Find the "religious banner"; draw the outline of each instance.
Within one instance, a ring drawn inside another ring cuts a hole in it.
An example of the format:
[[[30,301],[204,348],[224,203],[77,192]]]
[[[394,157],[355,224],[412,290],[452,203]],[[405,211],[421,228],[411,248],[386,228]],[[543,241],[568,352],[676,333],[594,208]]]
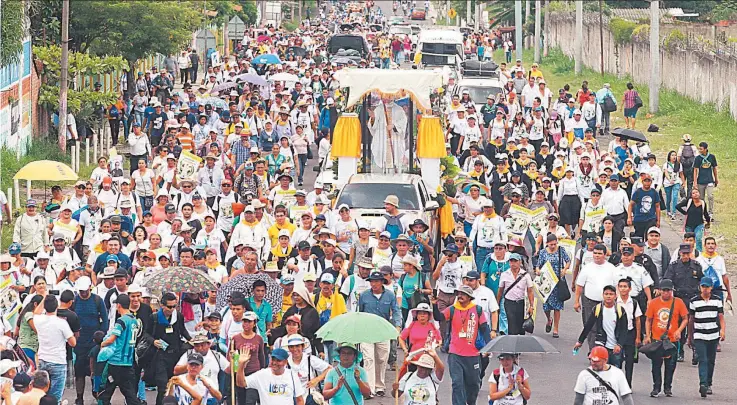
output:
[[[535,239],[542,229],[547,226],[547,219],[548,215],[547,211],[544,206],[531,211],[529,229],[532,236]]]
[[[509,232],[518,236],[525,236],[529,227],[532,216],[532,211],[524,207],[512,204],[509,209],[508,213],[509,217],[505,219],[506,226]]]
[[[559,239],[558,243],[560,247],[564,249],[568,255],[569,258],[575,258],[576,241],[571,239]]]
[[[606,210],[602,208],[603,209],[587,212],[585,214],[584,222],[582,227],[582,231],[589,232],[597,232],[599,231],[604,218],[606,215]]]
[[[203,159],[187,151],[182,151],[179,158],[177,165],[177,179],[179,182],[186,180],[196,181],[197,173]]]
[[[550,263],[546,262],[540,270],[540,274],[533,280],[536,291],[541,298],[543,302],[546,302],[559,280],[554,271]]]
[[[18,292],[10,287],[12,282],[12,277],[5,280],[0,286],[0,315],[7,321],[11,321],[19,311],[21,306],[19,298]]]

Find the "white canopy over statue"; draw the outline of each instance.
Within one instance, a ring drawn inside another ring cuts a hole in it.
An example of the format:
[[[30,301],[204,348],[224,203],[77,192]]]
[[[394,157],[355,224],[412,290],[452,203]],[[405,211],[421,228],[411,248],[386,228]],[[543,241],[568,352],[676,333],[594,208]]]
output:
[[[443,86],[443,73],[435,71],[411,70],[354,69],[342,69],[334,74],[339,83],[341,88],[350,88],[346,107],[351,107],[360,101],[362,97],[370,92],[377,92],[385,96],[404,97],[401,91],[405,90],[415,103],[417,108],[431,110],[430,94],[435,89]]]

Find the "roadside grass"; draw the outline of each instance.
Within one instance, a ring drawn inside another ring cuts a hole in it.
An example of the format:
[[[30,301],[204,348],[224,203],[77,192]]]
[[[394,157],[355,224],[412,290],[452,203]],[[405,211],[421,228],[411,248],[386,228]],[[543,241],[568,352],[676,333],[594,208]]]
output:
[[[678,149],[682,135],[687,133],[692,135],[694,145],[706,141],[709,145],[709,151],[717,157],[720,183],[715,192],[715,216],[717,220],[707,233],[717,238],[720,251],[730,263],[737,263],[737,180],[735,176],[737,168],[737,124],[726,109],[720,112],[714,104],[702,104],[681,95],[674,91],[661,89],[660,94],[660,111],[652,116],[647,113],[649,100],[649,90],[647,84],[633,82],[643,101],[644,107],[638,112],[636,128],[646,135],[650,142],[652,151],[658,158],[658,162],[661,166],[669,151]],[[579,88],[582,80],[588,80],[590,89],[599,90],[604,83],[610,83],[613,92],[617,97],[618,111],[611,115],[611,127],[624,126],[622,107],[622,95],[626,89],[626,84],[632,80],[628,77],[622,78],[609,74],[602,75],[597,71],[584,67],[582,74],[578,76],[574,74],[574,62],[557,49],[550,49],[549,57],[542,57],[541,68],[549,89],[557,96],[557,90],[569,83],[572,94]],[[532,62],[534,53],[532,49],[523,51],[524,66],[528,67]],[[651,133],[645,132],[650,124],[659,126],[659,132]],[[504,56],[499,50],[495,55],[495,60],[502,61]],[[683,226],[679,220],[674,226],[679,229]],[[690,80],[686,76],[682,80]]]
[[[13,151],[3,148],[0,152],[0,189],[7,193],[8,188],[13,188],[13,178],[19,170],[32,161],[47,160],[61,162],[71,165],[71,155],[59,149],[58,143],[47,138],[34,139],[26,155],[17,160]],[[20,180],[20,207],[15,206],[14,195],[7,195],[8,199],[13,201],[13,217],[17,218],[20,213],[24,212],[23,207],[26,200],[26,181]],[[2,233],[0,237],[0,247],[7,248],[12,242],[13,223],[2,227]],[[80,164],[79,179],[85,180],[89,179],[95,164],[88,165]],[[50,197],[50,188],[54,185],[61,185],[67,193],[75,181],[65,181],[63,182],[48,182],[45,186]],[[32,183],[32,192],[36,197],[40,193],[42,199],[44,184],[40,180]],[[80,159],[84,161],[84,149],[80,154]]]

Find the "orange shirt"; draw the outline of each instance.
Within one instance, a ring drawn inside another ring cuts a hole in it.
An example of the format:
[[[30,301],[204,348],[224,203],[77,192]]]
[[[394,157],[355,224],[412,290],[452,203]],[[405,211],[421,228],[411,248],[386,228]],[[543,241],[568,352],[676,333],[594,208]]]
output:
[[[666,326],[671,315],[670,312],[671,304],[673,304],[673,313],[675,316],[671,322],[668,332],[668,336],[671,341],[676,343],[681,337],[674,335],[680,324],[688,315],[688,311],[684,302],[679,298],[674,297],[675,304],[670,301],[664,301],[661,296],[652,300],[647,309],[646,315],[648,319],[651,319],[652,325],[652,329],[651,340],[659,339],[665,332]]]
[[[194,153],[194,141],[193,134],[188,131],[186,135],[180,132],[177,136],[180,142],[182,149],[192,153]]]

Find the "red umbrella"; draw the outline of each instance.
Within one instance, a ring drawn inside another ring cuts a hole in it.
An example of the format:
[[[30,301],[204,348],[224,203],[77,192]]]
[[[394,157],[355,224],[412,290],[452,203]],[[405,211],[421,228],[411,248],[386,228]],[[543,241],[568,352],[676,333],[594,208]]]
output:
[[[270,37],[267,35],[261,35],[257,37],[257,42],[261,43],[262,42],[268,42],[270,41]]]

